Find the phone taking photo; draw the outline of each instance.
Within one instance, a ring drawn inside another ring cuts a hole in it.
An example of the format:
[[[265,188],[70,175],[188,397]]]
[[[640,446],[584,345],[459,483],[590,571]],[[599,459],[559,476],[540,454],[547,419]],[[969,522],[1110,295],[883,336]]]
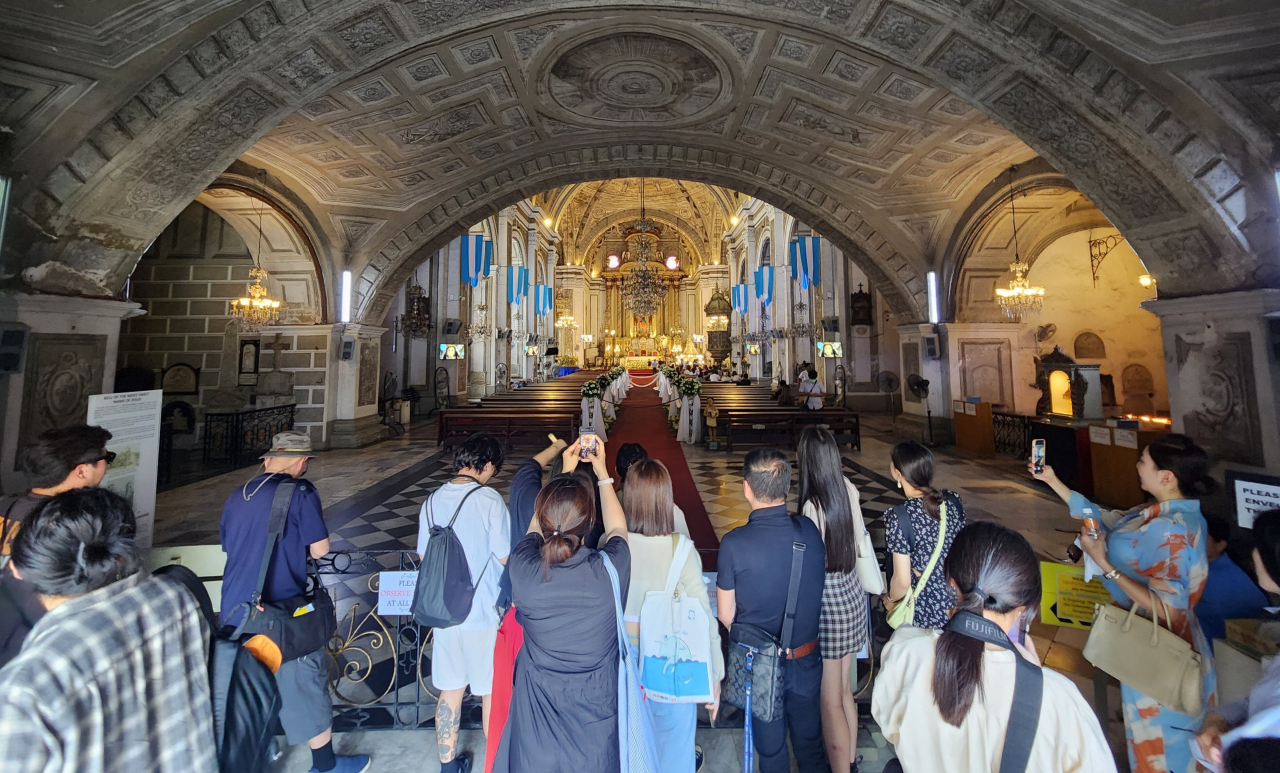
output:
[[[598,443],[598,437],[594,431],[589,428],[581,428],[579,442],[580,454],[580,458],[584,460],[589,460],[594,453]]]
[[[1046,443],[1045,439],[1034,439],[1032,443],[1032,462],[1034,473],[1039,474],[1044,472]]]

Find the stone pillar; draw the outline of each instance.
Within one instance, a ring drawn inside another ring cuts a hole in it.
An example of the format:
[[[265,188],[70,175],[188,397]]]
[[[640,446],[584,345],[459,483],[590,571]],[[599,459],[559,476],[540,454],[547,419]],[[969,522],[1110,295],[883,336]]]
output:
[[[335,325],[331,352],[329,378],[331,397],[329,404],[333,417],[328,426],[328,444],[330,448],[353,448],[368,445],[386,438],[387,429],[377,412],[380,381],[380,338],[386,328],[359,324]],[[351,339],[352,346],[347,347],[347,339]]]
[[[1208,451],[1220,471],[1222,467],[1264,469],[1273,475],[1280,474],[1280,360],[1280,289],[1261,289],[1211,295],[1147,301],[1141,305],[1161,318],[1173,429],[1191,436]]]
[[[28,333],[22,372],[0,377],[0,402],[4,407],[0,435],[0,480],[5,493],[24,491],[28,485],[24,474],[14,471],[17,449],[48,429],[82,423],[86,418],[88,396],[113,392],[122,320],[142,314],[139,303],[131,302],[23,293],[0,291],[0,322],[24,325]]]
[[[483,336],[467,340],[467,362],[468,366],[467,399],[473,402],[478,401],[489,393],[488,385],[492,378],[492,348]],[[492,327],[492,305],[488,303],[489,290],[493,280],[481,278],[478,285],[470,290],[470,300],[464,320],[464,325],[480,326],[486,324]],[[473,226],[469,235],[483,233],[483,223]]]
[[[935,334],[933,326],[928,324],[899,325],[902,377],[903,415],[899,418],[908,420],[899,426],[899,434],[908,433],[914,440],[926,437],[923,433],[927,411],[932,411],[933,440],[937,443],[948,443],[953,434],[950,407],[949,368],[946,356],[942,356],[943,337],[939,335],[940,357],[928,358],[923,338]],[[916,396],[908,387],[908,377],[914,372],[930,382],[927,401]]]
[[[1041,392],[1032,386],[1036,382],[1035,365],[1034,325],[1019,323],[952,323],[945,323],[947,343],[947,370],[951,393],[956,401],[971,396],[981,397],[983,401],[992,403],[995,410],[1033,415]]]

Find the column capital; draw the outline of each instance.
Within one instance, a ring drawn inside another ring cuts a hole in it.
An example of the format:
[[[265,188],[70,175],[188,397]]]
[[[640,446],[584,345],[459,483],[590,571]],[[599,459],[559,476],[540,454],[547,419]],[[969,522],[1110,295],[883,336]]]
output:
[[[1203,314],[1216,318],[1242,318],[1262,315],[1269,316],[1280,314],[1280,289],[1270,288],[1193,296],[1150,300],[1142,302],[1141,307],[1163,319],[1180,315]]]

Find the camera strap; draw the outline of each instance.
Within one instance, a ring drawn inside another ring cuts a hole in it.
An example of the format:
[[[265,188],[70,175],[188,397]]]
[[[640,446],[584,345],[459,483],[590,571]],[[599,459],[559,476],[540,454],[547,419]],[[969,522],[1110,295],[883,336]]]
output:
[[[1017,666],[1012,706],[1001,758],[999,773],[1023,773],[1027,770],[1031,749],[1035,739],[1040,717],[1043,695],[1043,672],[1040,666],[1027,660],[1012,643],[1002,629],[992,621],[970,611],[958,611],[948,622],[944,629],[987,643],[1002,647],[1014,653]]]

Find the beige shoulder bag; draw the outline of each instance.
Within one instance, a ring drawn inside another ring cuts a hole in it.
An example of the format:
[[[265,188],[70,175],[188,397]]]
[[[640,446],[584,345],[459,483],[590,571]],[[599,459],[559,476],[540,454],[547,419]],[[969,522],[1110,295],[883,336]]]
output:
[[[947,518],[946,501],[942,502],[940,509],[939,536],[927,565],[915,584],[901,601],[888,611],[887,622],[895,629],[903,625],[914,625],[915,600],[924,589],[935,569],[941,555],[946,536]]]
[[[1113,604],[1097,605],[1091,630],[1083,652],[1084,657],[1096,667],[1163,705],[1183,714],[1195,716],[1203,711],[1202,682],[1203,657],[1186,640],[1159,624],[1159,610],[1153,610],[1152,626],[1149,636],[1144,626],[1134,627],[1133,622],[1139,605],[1135,603],[1128,612]],[[1170,613],[1166,603],[1152,590],[1151,595],[1164,610],[1166,621],[1171,627]]]

